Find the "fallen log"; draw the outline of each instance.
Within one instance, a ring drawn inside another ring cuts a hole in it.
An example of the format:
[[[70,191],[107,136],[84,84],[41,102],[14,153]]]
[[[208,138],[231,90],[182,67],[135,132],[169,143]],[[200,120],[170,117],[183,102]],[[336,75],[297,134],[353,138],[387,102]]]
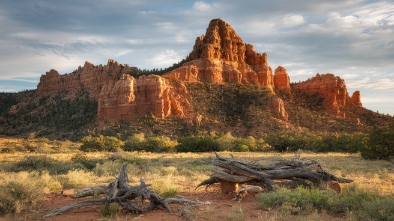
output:
[[[247,184],[261,187],[266,191],[272,191],[273,189],[272,185],[276,184],[282,186],[289,187],[293,187],[301,185],[308,185],[306,186],[328,183],[349,183],[354,181],[349,179],[338,177],[324,170],[318,162],[310,159],[302,159],[299,157],[289,160],[282,160],[273,164],[265,165],[255,164],[239,161],[232,156],[229,158],[224,158],[215,152],[217,158],[212,160],[212,164],[217,167],[213,171],[209,179],[205,180],[199,184],[196,188],[197,189],[202,186],[208,186],[213,184],[226,182],[227,187],[229,182],[231,182],[235,185],[240,184]],[[337,188],[335,191],[338,192]]]
[[[103,185],[96,185],[85,189],[81,193],[77,193],[74,197],[78,197],[92,196],[98,192],[104,194],[104,197],[97,199],[89,199],[48,211],[44,218],[54,216],[68,211],[75,208],[93,205],[107,205],[111,203],[116,202],[124,209],[134,213],[143,213],[152,210],[157,207],[160,206],[164,207],[168,212],[173,212],[169,204],[180,204],[185,206],[200,205],[206,205],[211,203],[209,202],[192,201],[180,196],[164,199],[148,187],[151,185],[145,183],[143,179],[140,180],[140,185],[132,186],[128,184],[126,171],[127,163],[122,166],[119,176],[112,182],[108,184],[106,188],[103,188]]]

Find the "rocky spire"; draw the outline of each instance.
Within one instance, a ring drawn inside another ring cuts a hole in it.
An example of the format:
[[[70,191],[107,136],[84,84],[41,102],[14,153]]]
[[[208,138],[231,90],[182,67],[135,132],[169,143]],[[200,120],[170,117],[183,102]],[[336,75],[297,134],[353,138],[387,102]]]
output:
[[[212,19],[207,29],[205,34],[197,38],[194,46],[192,51],[189,56],[190,59],[201,59],[216,60],[233,61],[244,62],[245,58],[245,44],[239,36],[229,24],[224,21],[220,19]]]

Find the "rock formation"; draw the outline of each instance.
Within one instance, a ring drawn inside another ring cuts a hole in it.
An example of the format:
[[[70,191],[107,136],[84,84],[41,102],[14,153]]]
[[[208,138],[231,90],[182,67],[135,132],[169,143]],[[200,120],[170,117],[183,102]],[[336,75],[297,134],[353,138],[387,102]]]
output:
[[[142,116],[147,114],[151,114],[158,118],[164,118],[172,114],[179,117],[185,117],[184,110],[190,107],[190,105],[186,97],[187,92],[185,86],[181,85],[176,88],[171,85],[166,79],[156,75],[142,76],[138,79],[124,74],[123,77],[114,83],[112,82],[105,84],[99,95],[99,104],[98,115],[99,119],[111,121],[115,121],[131,119],[137,116]]]
[[[359,91],[355,91],[352,95],[350,101],[352,104],[357,106],[362,107],[362,105],[360,97],[360,93]]]
[[[220,19],[213,19],[210,23],[204,35],[197,37],[193,50],[189,55],[187,59],[188,61],[180,67],[170,72],[163,75],[163,77],[190,82],[196,82],[201,81],[221,84],[224,83],[235,83],[261,85],[268,88],[274,95],[274,78],[271,67],[268,64],[268,60],[266,52],[262,54],[255,52],[253,45],[245,44],[242,40],[229,24]],[[281,91],[285,91],[285,93],[290,93],[289,79],[284,67],[284,73],[278,73],[278,85]],[[279,116],[287,117],[282,100]],[[277,106],[272,111],[279,114]],[[275,104],[279,104],[277,101]]]
[[[291,94],[290,81],[290,79],[287,73],[285,68],[281,66],[279,66],[275,69],[274,80],[274,84],[276,92],[283,93],[289,95]]]
[[[279,116],[283,119],[287,120],[288,119],[288,115],[285,110],[284,103],[282,99],[278,97],[272,97],[270,101],[270,108],[275,114]]]
[[[38,96],[51,96],[63,91],[69,91],[71,96],[75,95],[80,89],[87,89],[91,98],[98,101],[98,116],[99,120],[115,121],[131,119],[135,117],[150,114],[158,118],[163,118],[172,114],[180,117],[184,117],[184,110],[191,107],[186,97],[187,92],[186,87],[182,84],[176,84],[179,86],[173,87],[166,79],[155,75],[143,76],[137,79],[127,74],[133,69],[130,66],[119,64],[110,59],[107,65],[103,65],[95,66],[87,61],[83,67],[79,67],[77,71],[73,73],[65,75],[60,75],[56,70],[51,70],[41,77],[36,92]]]
[[[97,100],[103,86],[109,82],[113,83],[120,79],[123,74],[129,73],[132,69],[132,67],[115,62],[111,59],[109,59],[107,65],[100,65],[96,66],[89,62],[85,62],[83,67],[79,66],[75,72],[69,74],[61,75],[55,70],[51,70],[44,75],[41,76],[39,84],[38,84],[36,93],[40,96],[50,96],[62,91],[77,92],[82,88],[89,89],[90,94],[91,98]]]
[[[271,68],[268,65],[266,53],[260,54],[255,52],[252,45],[246,45],[230,25],[220,19],[213,19],[210,23],[205,35],[197,37],[193,50],[189,55],[186,63],[183,66],[165,74],[163,77],[176,79],[186,81],[203,81],[215,83],[246,83],[264,85],[271,89],[273,88],[273,77]]]
[[[359,95],[357,99],[357,92],[354,96],[354,102],[351,101],[351,99],[347,91],[346,86],[344,80],[339,77],[332,74],[316,74],[316,76],[304,82],[294,85],[292,89],[302,91],[306,93],[312,94],[316,93],[320,94],[324,98],[323,105],[326,108],[331,112],[339,116],[345,116],[340,111],[340,107],[345,107],[349,103],[353,103],[355,102],[360,105],[361,107],[361,102],[359,102]]]
[[[183,82],[207,82],[220,84],[227,83],[250,84],[262,86],[268,88],[272,95],[268,105],[273,113],[285,120],[288,119],[283,100],[276,96],[275,93],[291,95],[292,90],[300,90],[306,93],[319,93],[324,99],[323,105],[335,114],[340,115],[340,107],[350,103],[361,107],[360,94],[357,90],[350,99],[343,80],[331,74],[319,75],[305,82],[297,84],[290,89],[290,79],[285,68],[280,66],[275,71],[275,75],[273,75],[266,53],[257,53],[252,45],[246,44],[242,40],[229,24],[220,19],[213,19],[206,30],[205,34],[197,38],[191,52],[183,65],[161,76],[153,75],[141,76],[137,79],[129,75],[135,68],[117,63],[110,59],[106,65],[100,65],[96,66],[88,62],[72,73],[63,75],[52,69],[41,77],[36,92],[38,96],[50,96],[67,90],[72,96],[82,89],[89,91],[90,98],[98,101],[98,119],[105,121],[115,121],[131,119],[137,116],[151,114],[158,118],[163,118],[173,115],[192,119],[195,115],[186,117],[187,113],[194,114],[190,105],[187,90]],[[200,125],[202,117],[201,116],[196,120],[196,125]]]

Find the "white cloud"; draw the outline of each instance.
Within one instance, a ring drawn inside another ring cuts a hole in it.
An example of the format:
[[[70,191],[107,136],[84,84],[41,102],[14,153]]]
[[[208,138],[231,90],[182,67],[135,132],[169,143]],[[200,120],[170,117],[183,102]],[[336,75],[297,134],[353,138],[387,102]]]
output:
[[[155,26],[160,30],[164,32],[168,32],[172,33],[180,29],[175,25],[174,24],[173,22],[157,22],[159,23],[155,23]]]
[[[350,80],[351,79],[355,79],[359,77],[359,75],[357,74],[345,74],[341,77],[346,80],[349,79]]]
[[[130,53],[134,51],[133,50],[129,50],[127,49],[125,50],[121,50],[117,52],[119,53],[116,53],[115,57],[120,57]]]
[[[363,103],[376,104],[381,104],[379,103],[386,104],[394,104],[394,97],[381,97],[383,96],[375,97],[366,97],[362,96],[362,99]]]
[[[328,18],[327,23],[330,27],[339,28],[355,28],[359,26],[361,24],[359,20],[356,16],[352,15],[342,15],[336,12],[335,12]]]
[[[143,41],[139,39],[130,39],[126,41],[128,44],[134,45],[138,45],[142,43],[143,43]]]
[[[285,27],[292,27],[304,24],[305,22],[304,17],[301,15],[288,15],[284,17],[282,21],[282,25]]]
[[[211,10],[212,8],[213,7],[209,4],[202,1],[198,1],[194,3],[193,8],[194,9],[198,11],[201,11],[206,12]]]
[[[24,41],[26,45],[27,44],[32,41],[48,45],[53,45],[64,46],[68,44],[78,43],[91,44],[103,44],[111,41],[104,36],[89,34],[91,35],[83,34],[75,34],[66,32],[62,32],[56,31],[58,32],[49,31],[45,32],[41,31],[37,32],[38,31],[31,31],[29,32],[16,32],[9,35],[17,40]]]
[[[356,88],[360,90],[365,89],[383,90],[394,89],[394,79],[386,78],[376,78],[367,77],[357,80],[352,80],[351,82],[347,82],[347,87],[350,88]]]
[[[156,55],[151,59],[152,67],[166,67],[170,66],[175,63],[179,62],[182,58],[181,57],[176,51],[169,49],[167,49],[167,50]]]
[[[176,33],[175,34],[175,42],[177,43],[184,44],[186,43],[193,44],[195,39],[198,35],[196,32],[190,31],[181,31]]]

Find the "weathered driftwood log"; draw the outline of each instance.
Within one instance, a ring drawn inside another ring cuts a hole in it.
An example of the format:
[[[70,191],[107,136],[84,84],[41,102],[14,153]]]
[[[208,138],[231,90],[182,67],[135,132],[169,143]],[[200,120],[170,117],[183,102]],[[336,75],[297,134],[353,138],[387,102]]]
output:
[[[119,176],[113,182],[109,183],[107,187],[103,189],[102,186],[98,186],[87,188],[78,195],[78,192],[74,197],[92,196],[98,193],[104,193],[105,197],[97,199],[91,199],[79,202],[49,211],[44,217],[54,216],[65,212],[72,209],[92,205],[107,205],[114,202],[118,203],[122,208],[135,213],[141,213],[152,210],[156,207],[161,206],[165,208],[168,212],[172,211],[169,204],[175,203],[187,206],[192,205],[206,205],[211,203],[207,202],[192,201],[180,196],[164,199],[157,194],[152,189],[148,188],[150,184],[145,184],[144,180],[140,179],[140,185],[136,186],[132,186],[128,184],[126,171],[127,163],[122,166]]]
[[[199,184],[196,189],[202,186],[208,186],[215,183],[221,183],[225,181],[234,183],[256,185],[262,187],[266,191],[272,191],[273,189],[272,184],[289,187],[303,185],[312,185],[329,182],[342,183],[351,183],[353,180],[338,177],[324,170],[319,163],[313,160],[296,158],[289,160],[282,160],[276,163],[267,165],[252,164],[236,160],[232,157],[231,159],[223,158],[216,152],[216,158],[211,162],[216,166],[210,178]]]

